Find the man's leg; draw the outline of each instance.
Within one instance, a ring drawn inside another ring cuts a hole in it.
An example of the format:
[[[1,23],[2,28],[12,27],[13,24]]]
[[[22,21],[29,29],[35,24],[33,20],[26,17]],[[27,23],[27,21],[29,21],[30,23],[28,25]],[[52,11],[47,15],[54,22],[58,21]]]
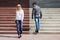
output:
[[[40,25],[39,22],[39,18],[37,18],[35,19],[36,27],[36,32],[40,31],[39,30]]]
[[[40,22],[38,17],[37,20],[38,18],[38,22],[37,24],[38,26],[37,27],[39,32],[40,26]]]

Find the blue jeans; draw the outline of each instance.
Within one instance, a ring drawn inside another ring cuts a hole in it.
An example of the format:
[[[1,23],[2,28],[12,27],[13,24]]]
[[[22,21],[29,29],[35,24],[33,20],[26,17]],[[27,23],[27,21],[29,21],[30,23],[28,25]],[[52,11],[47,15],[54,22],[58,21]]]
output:
[[[40,27],[40,24],[39,17],[35,17],[35,21],[36,27],[36,31],[39,31]]]
[[[16,20],[17,31],[18,35],[22,34],[22,24],[21,20]]]

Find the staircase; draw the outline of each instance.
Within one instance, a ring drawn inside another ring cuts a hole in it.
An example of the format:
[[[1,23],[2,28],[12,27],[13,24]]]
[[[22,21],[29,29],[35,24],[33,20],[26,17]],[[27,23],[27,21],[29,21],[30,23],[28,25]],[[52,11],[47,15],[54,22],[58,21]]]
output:
[[[60,33],[60,8],[41,8],[42,12],[42,16],[43,15],[41,20],[40,21],[40,29],[39,33]],[[31,13],[32,9],[30,8],[29,12],[30,10],[30,33],[36,32],[35,31],[35,24],[33,23],[35,23],[33,19],[31,17]]]
[[[0,7],[0,34],[16,34],[17,33],[16,29],[15,18],[16,14],[15,11],[16,13],[16,8],[14,7]],[[23,34],[29,34],[29,9],[28,8],[24,8],[24,12],[25,12],[24,16],[23,29]]]

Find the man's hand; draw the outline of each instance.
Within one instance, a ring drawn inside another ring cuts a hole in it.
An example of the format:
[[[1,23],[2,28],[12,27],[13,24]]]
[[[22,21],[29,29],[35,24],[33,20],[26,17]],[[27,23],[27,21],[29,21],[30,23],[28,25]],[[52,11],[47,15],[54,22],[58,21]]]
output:
[[[33,15],[32,18],[33,20]]]

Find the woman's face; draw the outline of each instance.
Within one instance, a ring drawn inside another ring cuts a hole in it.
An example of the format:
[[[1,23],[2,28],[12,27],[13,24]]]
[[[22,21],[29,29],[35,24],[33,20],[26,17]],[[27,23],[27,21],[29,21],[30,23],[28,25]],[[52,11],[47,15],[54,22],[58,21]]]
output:
[[[20,10],[22,8],[19,6],[17,6],[17,10]]]

